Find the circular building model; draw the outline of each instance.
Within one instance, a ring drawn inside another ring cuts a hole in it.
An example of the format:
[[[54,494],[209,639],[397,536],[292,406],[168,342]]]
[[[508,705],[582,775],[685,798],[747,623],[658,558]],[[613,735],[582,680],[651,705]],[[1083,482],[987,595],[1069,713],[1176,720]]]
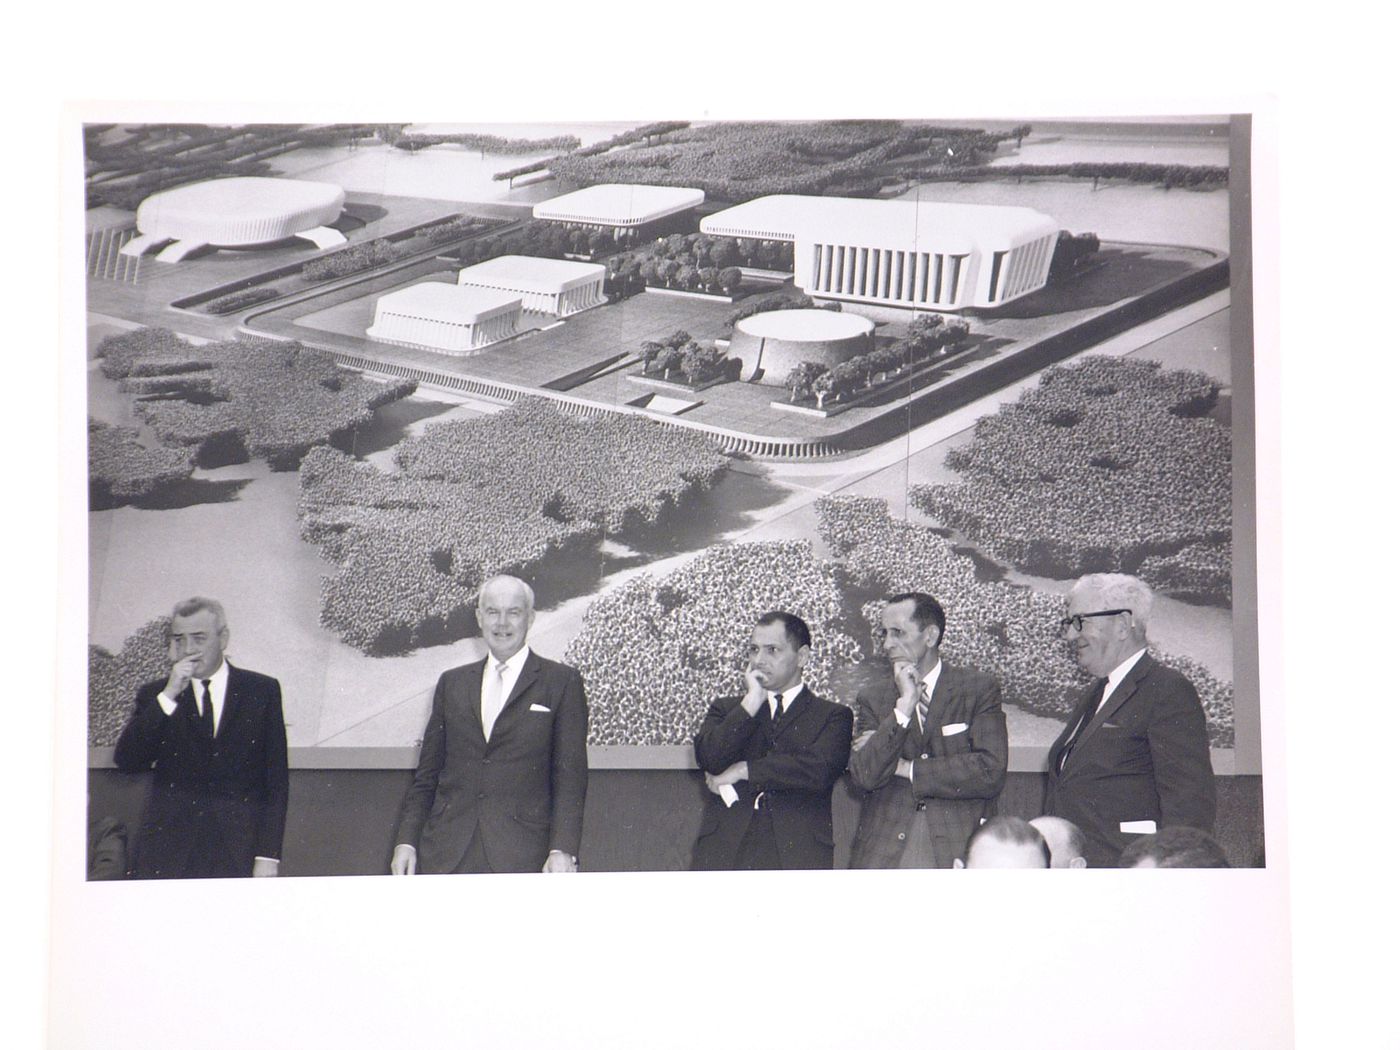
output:
[[[781,387],[792,369],[806,360],[832,368],[870,349],[874,323],[865,317],[819,309],[793,309],[755,314],[736,323],[729,347],[729,356],[741,362],[740,379]]]
[[[203,248],[244,248],[270,244],[297,236],[308,240],[320,249],[345,243],[344,235],[328,226],[339,217],[345,202],[345,191],[336,184],[266,177],[235,177],[194,183],[155,193],[143,200],[137,211],[136,222],[139,235],[122,248],[124,255],[140,255],[159,249],[159,261],[176,262]]]

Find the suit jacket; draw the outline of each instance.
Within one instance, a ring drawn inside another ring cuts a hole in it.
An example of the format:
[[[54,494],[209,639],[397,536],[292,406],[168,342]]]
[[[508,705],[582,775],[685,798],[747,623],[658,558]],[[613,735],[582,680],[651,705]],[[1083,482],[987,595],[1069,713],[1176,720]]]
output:
[[[497,872],[540,872],[551,849],[578,855],[587,783],[587,707],[582,679],[575,669],[541,657],[531,651],[495,723],[489,742],[484,735],[479,702],[486,659],[446,671],[437,682],[414,781],[401,807],[396,842],[416,846],[420,873],[448,873],[461,863],[474,836],[479,834],[491,869]]]
[[[132,773],[154,768],[154,778],[134,845],[133,870],[137,878],[227,877],[251,875],[254,857],[280,858],[288,800],[287,744],[279,684],[275,678],[229,665],[225,697],[217,733],[211,742],[200,729],[193,687],[188,684],[176,699],[176,711],[167,717],[156,699],[165,680],[148,683],[137,694],[135,712],[116,744],[115,759],[118,768]]]
[[[1134,836],[1119,829],[1122,822],[1152,820],[1160,827],[1186,825],[1212,833],[1216,810],[1215,781],[1211,766],[1206,718],[1195,689],[1183,675],[1144,654],[1091,720],[1059,770],[1060,758],[1090,705],[1097,700],[1102,681],[1095,682],[1082,697],[1064,731],[1050,749],[1045,812],[1072,821],[1084,831],[1087,840],[1086,857],[1091,867],[1111,867]]]
[[[858,693],[856,736],[873,729],[874,734],[852,753],[850,767],[853,782],[865,792],[851,860],[851,868],[898,867],[912,820],[925,819],[938,867],[950,868],[955,858],[965,858],[966,842],[982,820],[995,812],[995,802],[1004,787],[1008,756],[1007,732],[999,682],[988,674],[954,667],[944,661],[932,696],[922,735],[915,714],[907,727],[900,727],[894,713],[899,691],[892,678],[880,686]],[[913,781],[894,776],[900,757],[912,761]]]
[[[784,869],[832,868],[834,855],[831,801],[833,790],[847,764],[852,736],[853,715],[848,707],[820,699],[804,686],[774,726],[766,704],[752,717],[741,706],[741,697],[724,698],[712,704],[694,742],[697,764],[707,773],[717,775],[736,762],[748,761],[749,778],[734,785],[740,798],[731,808],[709,791],[692,860],[692,870],[721,870],[735,868],[741,842],[754,813],[754,802],[762,792],[770,812],[780,860]]]

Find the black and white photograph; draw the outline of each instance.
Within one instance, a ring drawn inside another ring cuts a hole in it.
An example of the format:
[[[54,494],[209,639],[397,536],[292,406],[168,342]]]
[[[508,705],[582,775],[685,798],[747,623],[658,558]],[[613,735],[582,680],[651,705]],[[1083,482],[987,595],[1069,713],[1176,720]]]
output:
[[[1281,656],[1278,131],[1274,100],[1219,91],[1132,100],[1086,90],[1052,108],[1023,82],[934,104],[698,104],[688,97],[572,101],[550,85],[529,100],[404,92],[386,102],[84,101],[65,104],[60,169],[60,553],[48,1036],[54,1046],[376,1045],[409,1036],[488,1046],[834,1046],[946,1036],[977,1045],[1293,1046],[1293,769],[1301,742]],[[1126,985],[1073,1032],[1039,1028],[1034,1016],[1083,995],[1086,968]],[[150,1013],[134,1005],[139,989],[194,979],[230,994],[188,989]]]

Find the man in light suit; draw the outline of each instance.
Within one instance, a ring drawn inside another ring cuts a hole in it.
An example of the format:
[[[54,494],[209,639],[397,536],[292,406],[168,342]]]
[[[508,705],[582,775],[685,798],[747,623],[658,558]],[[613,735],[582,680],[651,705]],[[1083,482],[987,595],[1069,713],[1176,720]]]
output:
[[[1007,730],[999,683],[991,675],[946,665],[939,654],[947,618],[941,605],[930,595],[914,591],[888,597],[882,616],[884,647],[893,664],[893,679],[857,694],[856,740],[849,763],[852,781],[865,792],[851,859],[852,868],[911,867],[951,868],[956,860],[964,860],[968,840],[981,821],[994,814],[994,805],[1004,785],[1008,758]]]
[[[820,699],[802,683],[802,670],[810,655],[810,630],[801,617],[775,610],[760,616],[752,632],[744,696],[721,699],[712,704],[693,744],[709,792],[692,860],[692,870],[724,870],[831,869],[834,857],[831,801],[833,789],[847,765],[854,721],[850,708]]]
[[[288,800],[287,748],[279,682],[271,677],[231,666],[223,657],[230,637],[225,614],[219,602],[197,596],[174,607],[168,634],[171,669],[166,680],[147,683],[137,694],[135,712],[115,746],[117,768],[133,773],[154,768],[155,776],[134,845],[133,872],[136,878],[274,876],[278,873]]]
[[[1111,867],[1136,835],[1151,833],[1166,825],[1186,825],[1211,833],[1216,811],[1215,782],[1210,761],[1207,722],[1196,690],[1182,674],[1160,664],[1147,652],[1146,634],[1154,597],[1139,579],[1121,574],[1093,574],[1081,578],[1070,591],[1063,628],[1081,666],[1097,679],[1082,696],[1063,732],[1050,749],[1045,813],[1072,821],[1084,831],[1089,867]]]
[[[414,781],[401,807],[391,867],[392,874],[439,873],[577,872],[587,778],[587,709],[582,679],[576,670],[534,654],[525,643],[534,618],[534,593],[524,581],[506,575],[489,579],[480,590],[476,614],[489,653],[485,660],[446,671],[437,682]]]

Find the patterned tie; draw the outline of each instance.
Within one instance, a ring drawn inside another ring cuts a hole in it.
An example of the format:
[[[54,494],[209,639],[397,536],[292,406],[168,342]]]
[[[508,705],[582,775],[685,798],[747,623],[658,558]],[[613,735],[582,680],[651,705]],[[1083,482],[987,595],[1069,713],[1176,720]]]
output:
[[[500,713],[504,700],[503,689],[506,667],[505,663],[495,663],[493,673],[487,673],[484,680],[481,710],[484,735],[489,740],[496,720]]]
[[[200,714],[200,722],[201,730],[207,738],[213,739],[215,732],[214,716],[212,706],[211,679],[199,680],[202,687],[202,706]]]
[[[916,704],[920,734],[924,733],[930,706],[930,699],[926,682],[921,681],[919,687],[919,698]]]

